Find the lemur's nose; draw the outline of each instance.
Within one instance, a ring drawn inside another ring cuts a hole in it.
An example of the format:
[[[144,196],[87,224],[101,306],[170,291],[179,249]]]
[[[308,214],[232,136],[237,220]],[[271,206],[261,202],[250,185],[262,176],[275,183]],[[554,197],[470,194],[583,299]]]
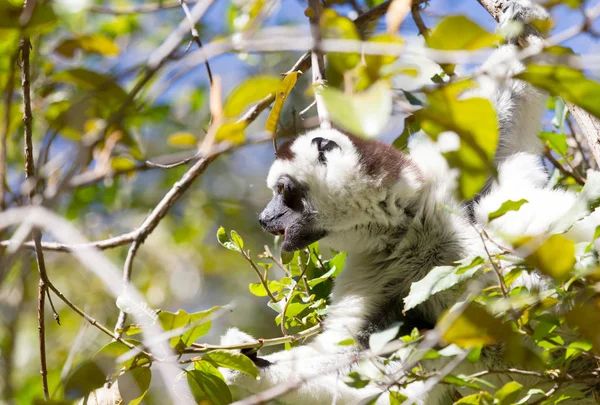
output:
[[[260,214],[258,218],[258,221],[261,226],[261,227],[265,228],[267,224],[267,222],[264,217],[263,214]]]

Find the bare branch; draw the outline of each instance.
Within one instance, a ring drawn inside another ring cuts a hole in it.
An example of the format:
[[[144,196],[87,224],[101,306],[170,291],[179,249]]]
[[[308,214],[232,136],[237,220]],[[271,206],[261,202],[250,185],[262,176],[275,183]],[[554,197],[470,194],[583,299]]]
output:
[[[35,171],[33,155],[32,136],[32,119],[30,77],[30,58],[31,44],[28,37],[22,37],[20,44],[20,51],[22,67],[21,76],[21,84],[23,95],[24,151],[26,181],[28,182],[29,190],[29,200],[30,204],[34,204],[35,188]],[[49,391],[47,377],[47,367],[45,341],[45,324],[44,313],[47,282],[48,279],[46,271],[45,262],[41,245],[41,233],[37,228],[32,231],[37,264],[40,277],[38,292],[38,332],[40,355],[40,370],[45,401],[49,399]],[[26,12],[30,15],[35,4],[34,0],[27,0],[24,5],[24,10],[21,17],[26,16]]]
[[[548,147],[546,147],[544,155],[552,163],[554,167],[558,169],[564,176],[573,178],[577,183],[581,185],[585,185],[586,181],[576,170],[572,169],[570,170],[564,167],[552,154]]]

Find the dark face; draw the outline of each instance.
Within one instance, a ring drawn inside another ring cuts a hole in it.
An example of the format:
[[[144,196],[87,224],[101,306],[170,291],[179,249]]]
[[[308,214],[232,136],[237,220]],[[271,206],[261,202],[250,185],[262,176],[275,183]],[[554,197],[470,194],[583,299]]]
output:
[[[282,250],[289,252],[305,248],[310,244],[320,239],[326,235],[326,231],[316,228],[315,214],[311,208],[307,199],[308,187],[288,176],[282,176],[276,184],[276,192],[274,196],[267,206],[259,216],[259,222],[264,230],[275,235],[283,235],[284,239],[282,245]]]

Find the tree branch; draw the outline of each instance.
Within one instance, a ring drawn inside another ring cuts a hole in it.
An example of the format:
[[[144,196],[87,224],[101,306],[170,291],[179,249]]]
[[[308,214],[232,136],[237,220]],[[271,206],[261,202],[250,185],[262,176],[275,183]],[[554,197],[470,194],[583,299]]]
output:
[[[203,50],[203,45],[200,39],[199,34],[195,26],[195,23],[191,14],[188,6],[185,0],[178,0],[184,12],[190,23],[191,28],[190,29],[193,40],[198,46],[200,50]],[[212,73],[208,59],[206,59],[205,62],[210,85],[213,86],[213,78]]]

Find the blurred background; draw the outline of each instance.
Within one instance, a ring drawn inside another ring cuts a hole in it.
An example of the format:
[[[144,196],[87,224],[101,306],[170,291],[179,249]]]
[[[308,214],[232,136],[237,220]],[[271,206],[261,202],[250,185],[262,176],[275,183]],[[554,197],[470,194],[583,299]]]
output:
[[[273,146],[269,142],[242,147],[215,160],[142,245],[135,260],[132,282],[144,293],[151,307],[176,312],[180,307],[191,313],[218,305],[231,305],[232,311],[215,319],[211,332],[201,340],[213,343],[233,324],[257,337],[281,336],[274,320],[275,313],[265,305],[266,301],[249,293],[248,283],[256,282],[256,275],[241,256],[218,245],[215,234],[220,226],[238,231],[253,254],[261,253],[265,244],[273,245],[273,237],[260,231],[256,218],[271,195],[264,182],[273,156]],[[72,160],[84,133],[115,103],[111,94],[130,90],[139,76],[139,68],[185,17],[180,6],[171,2],[137,1],[58,0],[43,2],[56,16],[34,37],[31,66],[33,99],[34,151],[46,153],[45,161]],[[172,60],[141,94],[138,111],[126,117],[125,139],[111,151],[118,164],[193,151],[196,143],[175,141],[191,136],[201,141],[209,122],[209,81],[204,63],[178,75],[177,60]],[[189,167],[185,165],[169,169],[151,169],[94,181],[60,195],[51,208],[68,219],[92,241],[133,231]],[[0,287],[0,402],[26,404],[41,396],[40,386],[36,304],[38,277],[32,252],[26,252],[5,269],[5,278]],[[18,74],[11,108],[7,114],[7,88],[19,35],[10,11],[23,6],[19,0],[0,0],[0,50],[1,128],[7,127],[7,207],[23,203],[19,196],[24,180],[22,110]],[[61,325],[55,324],[50,310],[45,311],[50,388],[56,386],[63,365],[71,353],[72,358],[89,356],[110,340],[93,327],[87,327],[78,315],[54,298]],[[58,252],[45,253],[50,279],[73,301],[105,325],[115,324],[119,309],[100,281],[89,275],[71,255]],[[221,78],[224,98],[249,77],[261,74],[279,75],[289,70],[302,53],[296,51],[259,54],[229,53],[210,59],[212,74]],[[247,20],[254,2],[243,0],[216,0],[201,21],[199,35],[204,44],[236,34]],[[427,26],[432,28],[441,17],[451,14],[464,14],[491,32],[497,24],[475,0],[432,0],[422,14]],[[273,6],[262,26],[293,26],[308,31],[305,0],[282,0]],[[311,75],[304,75],[294,89],[281,116],[280,124],[290,126],[293,109],[297,114],[313,101],[307,90]],[[561,6],[554,8],[555,33],[584,21],[579,10]],[[358,10],[374,6],[378,1],[331,1],[339,13],[354,19]],[[600,51],[597,39],[581,34],[563,45],[588,54]],[[88,34],[101,35],[107,42],[101,50],[87,51],[68,41]],[[417,60],[420,76],[401,87],[420,86],[440,70],[437,65]],[[398,114],[391,119],[380,138],[391,143],[402,132],[403,117]],[[263,137],[267,113],[262,114],[245,132],[248,139]],[[127,254],[127,245],[104,252],[120,268]],[[407,17],[399,33],[404,37],[417,37],[418,31],[413,20]],[[386,30],[382,19],[369,28],[375,33]],[[98,73],[65,76],[77,69]],[[304,115],[308,124],[315,112],[314,108]],[[296,127],[304,126],[303,119],[297,116]],[[88,167],[99,164],[96,155]]]

